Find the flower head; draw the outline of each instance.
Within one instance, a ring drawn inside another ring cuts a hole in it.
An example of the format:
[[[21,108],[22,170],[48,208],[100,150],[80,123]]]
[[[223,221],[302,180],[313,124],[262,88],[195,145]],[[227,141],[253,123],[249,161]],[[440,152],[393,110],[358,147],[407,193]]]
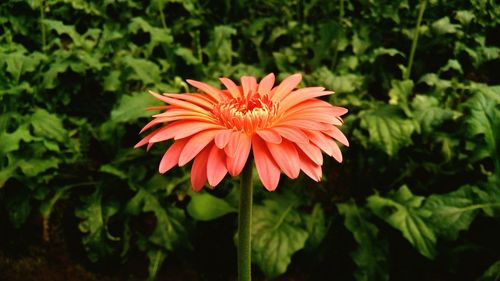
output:
[[[336,127],[342,125],[341,117],[348,109],[334,106],[317,98],[334,93],[321,87],[308,87],[295,90],[302,78],[300,74],[291,75],[274,88],[275,77],[272,73],[264,77],[259,84],[253,76],[241,76],[241,86],[237,86],[231,79],[219,78],[227,90],[221,90],[204,83],[192,80],[186,81],[202,93],[164,94],[150,93],[167,105],[150,108],[166,110],[162,113],[153,115],[154,119],[145,126],[141,132],[157,125],[161,125],[141,140],[136,147],[148,144],[148,149],[155,143],[173,139],[173,143],[168,149],[161,160],[159,167],[160,173],[164,173],[176,165],[182,166],[194,159],[191,170],[191,182],[194,190],[199,192],[208,180],[210,186],[217,186],[227,173],[233,176],[240,174],[252,151],[258,174],[264,186],[270,191],[276,190],[281,172],[291,178],[297,178],[301,170],[313,180],[320,181],[322,173],[321,166],[323,162],[322,151],[342,163],[342,155],[337,141],[348,146],[348,142],[344,134]]]

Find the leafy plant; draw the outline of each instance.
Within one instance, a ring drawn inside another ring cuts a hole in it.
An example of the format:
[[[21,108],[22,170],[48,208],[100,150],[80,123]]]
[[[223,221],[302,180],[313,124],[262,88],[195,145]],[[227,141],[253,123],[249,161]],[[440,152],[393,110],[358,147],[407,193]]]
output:
[[[495,280],[498,276],[498,241],[488,236],[476,238],[485,224],[492,237],[499,233],[500,197],[500,91],[498,75],[500,50],[497,36],[500,10],[494,1],[447,2],[439,1],[240,1],[234,2],[158,0],[150,1],[84,1],[48,0],[40,1],[5,1],[0,4],[0,213],[2,229],[21,233],[41,215],[41,237],[50,243],[68,233],[50,236],[59,229],[50,227],[65,222],[81,233],[78,238],[87,255],[77,257],[102,266],[106,261],[127,262],[143,252],[150,281],[161,272],[162,264],[185,257],[176,253],[197,251],[190,239],[206,225],[226,224],[224,229],[235,229],[226,215],[234,212],[238,203],[230,184],[212,192],[190,193],[188,169],[176,169],[171,177],[158,175],[156,161],[164,152],[164,147],[152,147],[149,157],[131,148],[139,139],[136,133],[153,111],[142,110],[154,102],[146,91],[170,92],[191,91],[183,79],[192,78],[216,83],[219,76],[237,78],[244,74],[259,76],[274,71],[280,79],[291,73],[302,72],[305,86],[323,85],[336,92],[330,102],[350,109],[343,127],[350,143],[341,166],[325,160],[323,180],[319,185],[302,178],[293,185],[285,180],[280,183],[287,192],[255,196],[254,264],[269,278],[305,271],[310,280],[323,273],[343,273],[346,280]],[[416,248],[414,253],[399,253],[401,244]],[[201,277],[207,270],[187,259]],[[474,250],[481,252],[481,259],[473,259]],[[230,272],[217,279],[232,279]],[[77,221],[72,225],[66,221],[69,217]],[[233,250],[220,248],[221,254]],[[434,268],[426,261],[433,258]]]

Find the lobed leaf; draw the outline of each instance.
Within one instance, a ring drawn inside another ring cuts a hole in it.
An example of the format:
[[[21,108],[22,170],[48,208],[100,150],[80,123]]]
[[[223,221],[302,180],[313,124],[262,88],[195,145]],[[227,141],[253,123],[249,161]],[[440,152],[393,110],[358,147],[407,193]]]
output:
[[[403,118],[398,107],[385,105],[375,109],[365,110],[360,113],[361,123],[361,127],[368,130],[370,143],[379,149],[386,152],[389,156],[393,156],[403,147],[410,145],[412,141],[411,137],[415,129],[413,122]]]
[[[191,193],[191,200],[187,207],[187,211],[190,216],[197,220],[204,221],[208,221],[216,219],[230,213],[237,213],[237,209],[224,200],[205,192],[200,193]]]
[[[292,201],[281,199],[275,200],[265,200],[262,205],[256,205],[253,210],[252,225],[252,259],[267,277],[273,278],[285,272],[290,264],[292,255],[296,252],[304,247],[308,237],[308,233],[300,224],[299,214],[295,208],[296,204]]]
[[[62,142],[66,140],[68,136],[67,130],[63,127],[62,120],[56,114],[50,113],[44,109],[36,109],[34,113],[31,117],[31,124],[34,130],[35,135],[52,139]]]
[[[422,204],[424,197],[413,195],[407,186],[402,186],[399,190],[389,193],[389,197],[382,197],[379,195],[373,195],[367,198],[367,206],[373,213],[393,227],[399,230],[408,241],[425,257],[432,259],[436,256],[436,236],[432,227],[428,225],[427,220],[432,214],[429,210],[422,208]]]
[[[118,240],[108,232],[108,222],[110,218],[118,212],[118,204],[115,202],[103,202],[102,193],[99,187],[90,195],[81,197],[82,205],[76,208],[75,215],[82,220],[79,224],[79,229],[84,234],[82,241],[89,258],[93,263],[100,259],[108,256],[114,253],[116,248],[108,243],[112,240]]]
[[[360,281],[383,280],[389,280],[388,267],[388,250],[386,241],[382,239],[378,236],[378,229],[376,225],[368,221],[369,213],[366,209],[360,208],[353,200],[337,205],[339,213],[345,217],[345,226],[353,235],[355,240],[358,244],[357,248],[351,255],[357,267],[355,274],[356,280]]]
[[[152,212],[156,219],[156,224],[152,233],[148,236],[148,240],[152,243],[168,251],[171,251],[177,248],[179,244],[187,238],[185,223],[185,215],[183,210],[172,206],[163,207],[157,197],[146,189],[140,189],[127,205],[127,210],[130,214],[137,215],[140,213]]]

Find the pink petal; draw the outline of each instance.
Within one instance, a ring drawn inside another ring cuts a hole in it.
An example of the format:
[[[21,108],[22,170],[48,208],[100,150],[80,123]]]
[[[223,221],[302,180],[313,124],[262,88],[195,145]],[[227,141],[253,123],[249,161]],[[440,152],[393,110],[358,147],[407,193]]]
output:
[[[154,143],[164,141],[173,138],[178,131],[182,129],[187,122],[183,122],[179,121],[180,122],[174,122],[166,125],[160,128],[160,129],[154,136],[153,135],[149,141],[150,143]]]
[[[322,150],[327,154],[331,156],[333,152],[333,149],[331,145],[331,144],[327,141],[332,139],[327,138],[325,135],[318,131],[307,131],[306,133],[309,137],[311,142],[321,149]]]
[[[172,93],[165,93],[162,95],[173,98],[187,101],[197,105],[205,107],[207,109],[211,110],[214,104],[211,100],[207,99],[203,94],[189,93],[178,94]]]
[[[257,83],[255,77],[249,76],[242,76],[241,79],[241,83],[243,91],[243,95],[246,97],[247,97],[256,93],[257,85]]]
[[[297,178],[300,172],[300,163],[298,153],[293,143],[287,140],[283,140],[281,144],[277,144],[266,142],[267,146],[274,160],[287,176],[293,179]]]
[[[221,130],[209,130],[202,132],[195,135],[189,139],[183,149],[179,158],[179,166],[183,166],[190,161],[204,148],[208,145]]]
[[[155,136],[158,132],[159,132],[164,128],[158,128],[149,134],[140,141],[133,147],[136,148],[137,148],[142,146],[148,143],[149,143],[150,139]]]
[[[273,86],[275,81],[275,77],[273,73],[270,73],[261,80],[258,86],[258,92],[261,97],[262,97],[269,94]]]
[[[321,166],[311,161],[309,157],[304,154],[303,152],[299,151],[300,165],[302,171],[308,176],[312,179],[318,182],[321,180],[322,172]]]
[[[303,102],[310,99],[316,98],[321,96],[330,95],[334,93],[333,91],[322,91],[324,90],[319,91],[315,90],[299,92],[300,91],[304,89],[300,89],[289,94],[288,96],[284,97],[280,104],[283,110],[287,109]]]
[[[280,176],[280,169],[274,161],[267,148],[264,141],[258,136],[254,135],[252,139],[252,143],[254,159],[258,174],[265,188],[269,191],[274,191],[278,184]]]
[[[335,141],[332,141],[332,149],[333,147],[332,155],[337,162],[342,163],[343,159],[343,157],[340,149],[338,145]]]
[[[239,140],[239,144],[235,153],[233,157],[227,157],[227,168],[229,172],[232,176],[236,176],[240,174],[246,163],[248,158],[251,147],[251,139],[245,134],[241,134]]]
[[[228,143],[230,139],[231,134],[233,131],[232,129],[228,129],[228,130],[223,131],[214,137],[215,145],[221,149],[223,149]]]
[[[302,144],[297,144],[297,145],[302,152],[310,159],[315,163],[318,165],[322,165],[323,163],[323,157],[320,148],[311,143],[300,143]]]
[[[308,136],[301,130],[297,128],[289,127],[273,127],[268,130],[270,130],[275,131],[283,137],[293,142],[298,143],[308,143],[309,141]]]
[[[224,149],[227,156],[232,157],[235,155],[240,141],[240,139],[243,133],[242,133],[238,131],[233,131],[230,136],[227,144]]]
[[[149,91],[149,93],[158,99],[165,102],[166,103],[197,112],[209,113],[210,112],[201,107],[189,102],[176,99],[165,96],[159,95],[159,94],[152,91]]]
[[[163,174],[175,166],[178,162],[179,157],[182,150],[187,141],[187,139],[182,139],[184,140],[179,140],[174,142],[169,148],[163,156],[160,163],[159,168],[159,172]]]
[[[262,130],[257,130],[256,133],[265,141],[271,143],[278,144],[282,142],[282,139],[279,133],[273,130],[269,129],[264,129]]]
[[[322,133],[317,131],[307,131],[309,132],[305,132],[309,135],[311,142],[312,142],[318,146],[322,150],[329,155],[335,158],[338,162],[342,162],[342,155],[338,146],[336,142]]]
[[[294,127],[311,130],[318,130],[318,131],[322,130],[326,130],[330,128],[328,124],[323,123],[315,121],[298,119],[299,120],[283,120],[276,124],[276,126],[285,127]]]
[[[349,143],[347,139],[340,129],[334,126],[332,126],[329,130],[325,131],[323,131],[323,133],[335,139],[346,146],[349,146]]]
[[[335,116],[340,116],[347,113],[347,109],[342,107],[334,106],[327,102],[322,100],[316,99],[311,99],[298,104],[297,104],[288,108],[284,108],[282,103],[280,103],[280,110],[284,111],[288,114],[299,112],[308,111],[322,110],[322,111],[326,110],[326,112]]]
[[[214,187],[219,184],[222,179],[223,179],[227,172],[226,163],[226,156],[223,150],[218,148],[216,145],[212,145],[208,159],[207,164],[207,178],[210,185]]]
[[[219,78],[219,79],[222,83],[228,90],[230,92],[231,96],[235,98],[242,97],[242,94],[239,89],[237,85],[231,80],[227,78],[221,77],[223,78]]]
[[[144,110],[148,111],[163,110],[168,109],[169,106],[150,106],[152,107],[148,107]]]
[[[193,163],[191,170],[191,181],[192,189],[196,192],[200,191],[204,186],[207,179],[207,164],[208,156],[210,151],[210,147],[207,147],[200,152],[196,157]]]
[[[274,101],[279,101],[281,100],[287,95],[295,88],[296,88],[302,79],[302,78],[301,74],[294,74],[284,79],[276,89],[271,99]]]
[[[287,120],[305,120],[310,121],[319,122],[336,125],[342,125],[342,123],[337,117],[332,115],[326,114],[320,110],[316,111],[318,112],[307,112],[295,113],[295,114],[284,117],[283,118]]]
[[[149,122],[141,129],[142,130],[138,133],[140,134],[152,127],[158,124],[159,123],[154,121],[156,120],[153,120]]]
[[[212,118],[207,116],[201,115],[193,114],[191,115],[177,115],[166,117],[158,117],[153,120],[156,123],[162,123],[176,121],[180,120],[183,121],[201,121],[213,123],[216,121]]]
[[[225,128],[217,124],[202,122],[189,122],[187,126],[183,126],[183,129],[178,131],[175,135],[174,139],[181,139],[187,137],[205,130],[212,129],[218,129]]]
[[[214,99],[214,100],[219,101],[224,97],[224,93],[220,90],[208,84],[194,80],[187,79],[186,81],[191,85],[197,88],[203,92],[204,92]]]
[[[334,118],[338,119],[339,117],[337,108],[333,106],[326,106],[318,105],[320,106],[315,106],[311,105],[313,106],[297,106],[286,110],[283,116],[287,118],[293,116],[304,114],[322,114],[327,116],[330,118]]]
[[[148,143],[146,150],[147,151],[149,151],[152,147],[154,144],[155,143]]]

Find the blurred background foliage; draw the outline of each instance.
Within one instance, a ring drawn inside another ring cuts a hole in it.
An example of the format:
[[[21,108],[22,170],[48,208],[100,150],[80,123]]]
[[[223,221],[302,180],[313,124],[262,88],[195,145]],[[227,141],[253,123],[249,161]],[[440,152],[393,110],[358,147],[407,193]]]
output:
[[[156,168],[167,145],[159,145],[148,153],[131,148],[139,139],[138,132],[151,113],[143,109],[156,103],[146,90],[165,92],[190,91],[184,79],[191,78],[216,84],[219,76],[237,79],[244,74],[259,76],[273,71],[281,78],[297,71],[304,75],[302,86],[321,85],[336,91],[330,102],[350,108],[343,129],[352,145],[344,151],[344,164],[325,159],[323,182],[318,184],[303,177],[293,182],[282,177],[277,193],[266,193],[256,180],[253,239],[255,279],[306,280],[411,280],[499,280],[500,272],[500,24],[500,6],[493,0],[452,1],[428,0],[244,1],[146,0],[11,0],[0,3],[0,272],[5,280],[233,280],[236,275],[234,236],[236,227],[237,179],[226,179],[221,187],[196,194],[190,191],[188,170],[180,167],[160,176]]]

